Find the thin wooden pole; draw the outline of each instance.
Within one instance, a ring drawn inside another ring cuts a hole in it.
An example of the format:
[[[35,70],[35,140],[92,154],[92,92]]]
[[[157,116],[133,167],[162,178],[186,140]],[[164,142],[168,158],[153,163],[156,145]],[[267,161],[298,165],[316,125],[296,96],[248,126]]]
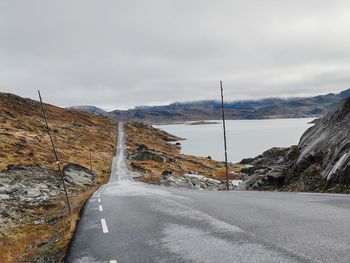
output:
[[[58,169],[62,180],[62,183],[64,190],[66,198],[67,205],[68,207],[69,213],[71,213],[71,208],[68,196],[67,190],[65,184],[63,173],[61,168],[60,165],[57,153],[55,146],[48,123],[46,112],[44,108],[40,92],[38,89],[39,100],[40,98],[41,107],[43,114],[44,119],[46,127],[51,143],[52,148],[55,158]]]
[[[221,103],[222,113],[223,126],[224,136],[224,142],[225,160],[226,178],[226,187],[228,191],[229,189],[229,185],[228,170],[227,153],[226,133],[225,120],[224,106],[223,91],[222,81],[220,80],[221,98],[222,105]]]
[[[92,166],[92,151],[90,147],[90,173],[92,174],[93,173]]]

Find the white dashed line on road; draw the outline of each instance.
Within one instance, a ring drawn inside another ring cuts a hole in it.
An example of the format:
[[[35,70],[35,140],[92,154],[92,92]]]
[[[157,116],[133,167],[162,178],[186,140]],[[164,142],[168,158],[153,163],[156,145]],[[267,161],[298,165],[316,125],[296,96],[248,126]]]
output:
[[[99,211],[103,211],[103,209],[102,205],[99,205]]]
[[[98,199],[98,202],[101,202],[101,199]]]
[[[103,233],[108,233],[109,232],[108,229],[106,222],[106,220],[105,219],[101,219],[101,221],[102,229]]]
[[[110,260],[110,263],[118,263],[117,260]]]

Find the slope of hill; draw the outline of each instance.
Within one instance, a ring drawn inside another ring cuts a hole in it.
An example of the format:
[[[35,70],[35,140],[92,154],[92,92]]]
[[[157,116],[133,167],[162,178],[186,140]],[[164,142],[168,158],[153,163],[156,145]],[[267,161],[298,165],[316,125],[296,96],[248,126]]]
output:
[[[101,183],[106,181],[109,177],[110,163],[114,154],[116,142],[116,124],[107,118],[93,115],[89,113],[68,110],[45,104],[50,127],[57,149],[61,165],[67,171],[65,179],[72,208],[72,213],[68,215],[62,185],[43,120],[40,105],[37,101],[22,98],[12,94],[0,93],[0,262],[62,262],[67,245],[73,233],[80,209],[89,196]],[[93,174],[83,167],[90,167],[90,150],[91,148]]]
[[[246,175],[244,185],[246,189],[263,190],[309,191],[350,192],[350,98],[347,98],[334,109],[322,118],[319,119],[314,126],[308,129],[302,136],[298,146],[293,146],[289,148],[274,148],[267,151],[253,159],[242,160],[242,163],[254,166],[242,170]]]
[[[137,179],[145,182],[157,184],[167,184],[168,179],[172,180],[172,186],[179,186],[192,188],[207,189],[214,186],[205,184],[208,182],[217,182],[219,185],[218,190],[221,186],[225,187],[225,184],[220,182],[226,178],[225,173],[225,167],[224,163],[213,160],[209,157],[199,157],[181,154],[181,143],[169,143],[177,141],[184,140],[161,130],[156,129],[149,125],[134,122],[125,124],[126,139],[126,144],[129,152],[128,159],[130,168],[142,175]],[[196,177],[201,176],[206,180],[197,185],[188,181],[178,184],[177,179],[181,180],[185,174]],[[233,180],[238,176],[238,172],[242,166],[230,164],[229,166],[230,170],[229,179]]]
[[[258,100],[238,101],[225,103],[225,114],[228,119],[258,119],[281,118],[320,117],[326,113],[336,104],[342,99],[350,96],[350,88],[338,94],[329,94],[312,97],[302,98],[291,98],[287,99],[275,98],[271,98]],[[116,120],[123,121],[133,121],[149,123],[167,123],[183,121],[210,120],[221,119],[221,103],[218,101],[196,101],[198,102],[178,103],[174,103],[162,106],[142,107],[137,107],[133,109],[125,110],[116,110],[106,113],[98,113]],[[83,108],[79,109],[87,111],[94,112],[93,108]]]
[[[107,113],[106,111],[102,109],[95,106],[83,105],[81,106],[75,106],[69,107],[66,109],[71,110],[75,110],[88,112],[97,115],[103,115]]]

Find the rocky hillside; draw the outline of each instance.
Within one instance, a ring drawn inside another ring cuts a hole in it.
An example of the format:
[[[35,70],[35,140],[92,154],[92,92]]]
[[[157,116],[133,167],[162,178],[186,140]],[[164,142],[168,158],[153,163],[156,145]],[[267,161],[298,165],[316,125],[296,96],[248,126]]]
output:
[[[245,182],[242,186],[247,189],[268,190],[307,191],[319,191],[342,192],[350,193],[350,97],[342,102],[332,111],[322,118],[317,121],[315,125],[307,130],[302,136],[298,146],[293,146],[289,148],[274,148],[267,151],[261,155],[255,158],[242,160],[242,164],[248,164],[248,168],[243,169]]]
[[[205,158],[192,156],[181,154],[181,142],[182,138],[177,137],[163,131],[153,128],[152,126],[140,123],[128,123],[125,128],[126,136],[126,142],[129,154],[128,157],[130,168],[140,173],[138,180],[150,183],[178,186],[191,188],[210,189],[214,189],[219,190],[225,187],[222,181],[225,177],[225,168],[223,163],[213,160],[209,157]],[[241,166],[231,164],[229,179],[236,179]]]
[[[102,109],[95,106],[81,105],[83,106],[75,106],[69,107],[66,109],[72,110],[76,110],[80,111],[89,112],[96,115],[103,115],[107,113],[106,111]]]
[[[22,98],[12,94],[0,93],[0,262],[57,262],[62,261],[69,241],[73,233],[80,209],[89,196],[100,184],[108,179],[111,161],[114,154],[116,142],[116,124],[111,120],[88,113],[68,110],[45,104],[50,127],[64,173],[73,213],[68,215],[61,180],[57,171],[57,167],[43,120],[40,105],[37,101]],[[92,165],[93,173],[90,172],[90,152],[92,157]]]
[[[225,103],[225,114],[227,119],[260,119],[283,118],[317,117],[322,116],[329,111],[332,107],[343,99],[350,96],[350,88],[338,94],[329,94],[312,97],[283,99],[279,98],[270,98],[258,100],[237,101]],[[109,112],[104,112],[93,107],[88,107],[84,106],[79,109],[103,115],[119,121],[133,121],[149,123],[166,123],[184,121],[213,120],[221,118],[221,102],[217,101],[196,101],[198,102],[178,103],[174,103],[162,106],[144,107],[138,107],[134,109],[126,110],[116,110]]]

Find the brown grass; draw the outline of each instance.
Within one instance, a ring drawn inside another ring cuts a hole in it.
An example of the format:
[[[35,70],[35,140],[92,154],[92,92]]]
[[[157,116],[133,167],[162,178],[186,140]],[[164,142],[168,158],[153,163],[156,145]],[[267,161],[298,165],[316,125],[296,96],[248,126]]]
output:
[[[0,262],[34,262],[38,258],[54,258],[62,262],[64,258],[67,247],[74,233],[77,221],[79,217],[80,210],[86,201],[97,188],[92,188],[78,195],[70,196],[70,201],[72,208],[72,213],[68,215],[67,207],[61,203],[65,200],[63,196],[50,204],[49,212],[45,209],[39,208],[37,214],[39,217],[44,219],[45,223],[36,225],[30,222],[22,223],[6,229],[0,232],[0,245],[1,247]],[[49,220],[56,217],[58,219],[49,223]]]
[[[83,112],[63,109],[52,105],[45,104],[49,123],[57,150],[60,161],[64,164],[71,162],[76,163],[89,168],[89,162],[90,148],[92,152],[92,163],[93,169],[96,173],[98,182],[105,180],[109,175],[110,160],[113,155],[116,143],[116,123],[106,118],[97,116]],[[10,94],[0,93],[0,171],[6,168],[7,164],[43,164],[56,169],[54,163],[54,159],[48,135],[45,128],[40,105],[37,101],[26,99]]]
[[[161,175],[164,170],[171,170],[175,176],[191,172],[198,173],[208,177],[221,180],[226,179],[226,175],[224,163],[207,158],[192,156],[181,154],[180,148],[168,142],[182,140],[181,138],[153,128],[150,126],[137,123],[131,123],[126,125],[125,129],[127,136],[127,141],[126,141],[129,152],[134,152],[142,144],[155,151],[161,156],[162,156],[174,161],[168,161],[163,163],[150,160],[145,161],[129,160],[130,167],[134,170],[141,172],[142,174],[139,180],[151,183],[159,183],[161,179]],[[229,179],[233,179],[237,178],[238,174],[242,167],[238,165],[229,165]]]
[[[63,261],[68,244],[74,232],[76,223],[78,219],[80,210],[85,202],[98,186],[87,188],[78,188],[78,194],[69,196],[73,210],[72,215],[67,215],[67,209],[64,195],[51,201],[49,205],[38,207],[21,207],[17,204],[7,204],[25,212],[24,216],[0,226],[0,263],[15,262],[35,262],[38,257],[47,262]],[[50,127],[62,166],[71,161],[89,168],[89,155],[92,150],[92,165],[96,177],[97,185],[107,181],[110,174],[110,164],[115,152],[117,129],[116,123],[108,119],[83,112],[67,110],[51,105],[45,104]],[[56,166],[49,139],[43,120],[40,105],[37,101],[26,99],[10,94],[0,93],[0,171],[4,169],[11,164],[29,165],[34,164],[44,165],[55,170]],[[43,222],[35,222],[39,217]]]

